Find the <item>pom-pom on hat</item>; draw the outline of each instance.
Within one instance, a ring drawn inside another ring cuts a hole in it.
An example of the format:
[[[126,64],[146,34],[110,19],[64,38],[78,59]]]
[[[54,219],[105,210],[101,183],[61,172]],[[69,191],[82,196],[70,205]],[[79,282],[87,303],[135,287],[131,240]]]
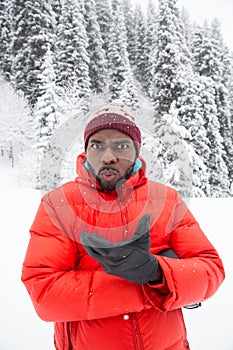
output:
[[[134,141],[137,153],[139,155],[141,144],[141,133],[139,128],[136,123],[135,118],[132,113],[124,104],[121,100],[115,100],[110,103],[104,107],[96,111],[91,119],[86,126],[84,132],[84,144],[86,150],[89,139],[92,135],[98,131],[105,129],[115,129],[126,134]]]

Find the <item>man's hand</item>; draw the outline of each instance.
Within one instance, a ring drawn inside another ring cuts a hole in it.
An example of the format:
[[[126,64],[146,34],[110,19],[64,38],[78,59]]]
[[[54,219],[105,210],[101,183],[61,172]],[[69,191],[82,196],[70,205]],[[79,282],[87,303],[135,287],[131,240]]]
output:
[[[142,217],[137,227],[133,237],[129,240],[124,242],[116,243],[111,242],[102,237],[99,237],[97,232],[90,236],[86,231],[82,231],[80,236],[81,242],[89,255],[99,262],[106,273],[121,277],[129,281],[139,284],[143,284],[149,281],[158,269],[158,263],[156,258],[150,252],[150,215],[148,214]]]

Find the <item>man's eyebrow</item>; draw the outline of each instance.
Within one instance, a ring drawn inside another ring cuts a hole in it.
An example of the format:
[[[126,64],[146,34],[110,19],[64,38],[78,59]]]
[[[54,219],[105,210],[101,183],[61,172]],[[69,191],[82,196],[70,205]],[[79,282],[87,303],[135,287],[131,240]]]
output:
[[[117,144],[124,143],[130,144],[131,142],[131,140],[127,139],[116,139],[112,141],[114,142],[113,143]]]
[[[93,143],[102,143],[103,141],[96,139],[90,139],[90,142]]]
[[[113,140],[109,140],[111,141],[115,144],[125,143],[130,144],[131,142],[131,140],[127,139],[111,139]],[[90,143],[104,143],[105,141],[97,139],[91,139],[90,137]]]

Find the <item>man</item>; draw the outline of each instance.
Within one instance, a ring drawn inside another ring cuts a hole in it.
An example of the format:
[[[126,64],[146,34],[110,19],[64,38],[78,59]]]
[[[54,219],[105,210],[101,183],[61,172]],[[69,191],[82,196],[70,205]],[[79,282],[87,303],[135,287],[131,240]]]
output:
[[[96,112],[84,130],[85,152],[77,157],[77,178],[73,181],[65,184],[44,196],[31,229],[31,237],[23,266],[22,279],[29,293],[37,313],[43,320],[55,322],[55,346],[57,350],[166,350],[176,350],[189,349],[181,308],[186,305],[202,302],[214,294],[224,279],[224,271],[222,263],[215,249],[201,230],[198,224],[175,190],[150,180],[146,178],[144,161],[140,156],[141,134],[132,114],[119,100]]]

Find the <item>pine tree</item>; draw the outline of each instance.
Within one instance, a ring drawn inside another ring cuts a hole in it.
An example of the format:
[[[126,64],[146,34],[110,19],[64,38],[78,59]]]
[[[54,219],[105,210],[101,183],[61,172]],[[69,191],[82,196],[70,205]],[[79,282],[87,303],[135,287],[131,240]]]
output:
[[[202,106],[204,115],[205,123],[205,127],[207,132],[208,144],[210,151],[209,158],[206,164],[209,170],[209,174],[210,192],[211,196],[217,197],[228,196],[229,194],[229,188],[230,186],[228,178],[228,170],[224,158],[225,153],[223,145],[223,140],[220,133],[220,128],[219,121],[217,117],[217,110],[215,102],[215,87],[212,79],[207,77],[200,77],[200,81],[202,82],[203,89],[201,93]]]
[[[152,83],[154,74],[154,62],[156,58],[157,44],[157,17],[155,8],[153,0],[149,0],[148,3],[146,21],[146,28],[144,52],[144,56],[145,74],[144,78],[143,85],[149,96],[151,96],[152,95],[151,88]]]
[[[10,27],[9,8],[9,2],[6,0],[4,1],[2,0],[0,4],[0,69],[3,73],[5,78],[10,81],[11,71],[11,61],[9,49],[10,49],[11,35]]]
[[[55,20],[57,26],[59,23],[60,18],[62,9],[62,0],[54,0],[51,2],[52,10],[53,10],[55,15]]]
[[[231,128],[232,132],[231,137],[231,143],[233,143],[233,57],[232,55],[229,67],[230,74],[229,75],[229,106],[230,110],[231,124]],[[233,186],[232,175],[232,171],[230,167],[229,169],[229,176],[231,183],[231,188],[230,186],[231,191],[231,195],[233,195]],[[232,163],[233,165],[233,162]]]
[[[160,122],[155,124],[155,136],[161,140],[163,147],[161,147],[162,153],[158,157],[163,159],[162,166],[163,182],[175,188],[179,192],[182,197],[190,197],[193,195],[192,166],[190,155],[190,147],[186,140],[191,136],[184,126],[181,125],[175,109],[171,107],[169,114],[164,114],[160,120]]]
[[[133,60],[134,66],[134,72],[136,77],[145,89],[148,87],[147,75],[148,69],[147,63],[146,48],[146,25],[142,10],[140,6],[138,5],[135,9],[134,23],[136,40],[135,39],[134,56]]]
[[[125,24],[127,43],[127,50],[130,63],[134,63],[135,52],[135,48],[136,36],[135,29],[134,14],[133,7],[131,1],[132,0],[123,0],[123,11],[125,20]]]
[[[88,38],[88,45],[87,50],[89,57],[89,74],[91,81],[91,91],[98,93],[103,93],[106,88],[106,75],[107,63],[105,53],[103,47],[103,42],[101,36],[100,27],[97,18],[95,4],[94,0],[85,1],[85,7],[86,13],[85,11],[86,30]]]
[[[233,131],[231,123],[230,98],[229,83],[230,71],[231,63],[229,51],[225,45],[222,36],[220,26],[218,20],[214,20],[211,25],[211,40],[213,48],[215,52],[216,62],[214,63],[219,65],[219,75],[217,80],[215,80],[215,100],[217,111],[217,116],[219,121],[220,127],[220,133],[223,139],[223,145],[225,153],[223,158],[227,166],[229,175],[229,179],[232,184],[233,180],[233,146],[232,137]]]
[[[136,90],[132,70],[129,61],[127,49],[127,45],[126,32],[122,4],[122,0],[115,0],[112,5],[113,5],[113,17],[110,29],[110,38],[108,58],[109,60],[109,86],[112,99],[120,98],[128,105],[132,107],[137,106],[138,99]]]
[[[224,61],[228,61],[225,47],[223,41],[219,24],[217,20],[214,20],[210,28],[206,22],[203,28],[196,28],[192,45],[192,49],[194,60],[194,69],[200,76],[207,77],[212,80],[212,92],[215,104],[216,114],[218,121],[218,131],[221,136],[221,148],[223,148],[222,158],[227,169],[229,176],[231,182],[232,176],[233,147],[231,137],[232,133],[230,107],[228,85],[228,79],[226,79],[226,75],[228,75],[226,65],[224,67]],[[225,184],[223,180],[223,192],[226,193]]]
[[[119,97],[126,105],[132,107],[130,108],[135,109],[139,107],[138,95],[136,89],[135,81],[133,75],[131,71],[131,69],[129,69],[125,71],[124,75],[124,79],[121,84],[121,89],[119,93]]]
[[[190,53],[191,51],[191,45],[190,47],[192,40],[192,36],[194,29],[194,25],[191,20],[191,19],[187,10],[183,7],[181,11],[181,17],[180,15],[183,24],[183,28],[184,32],[185,40],[187,44],[189,51]]]
[[[0,137],[0,155],[9,158],[12,167],[16,166],[24,151],[31,146],[31,141],[33,137],[32,118],[26,101],[22,94],[16,93],[11,84],[4,79],[2,75],[0,77],[0,128],[1,132]]]
[[[189,132],[190,136],[187,140],[192,160],[193,178],[193,188],[194,194],[210,195],[209,176],[207,166],[210,154],[210,149],[208,146],[209,142],[207,136],[205,120],[203,112],[202,93],[204,87],[198,76],[191,76],[181,96],[177,99],[175,107],[177,115],[182,124]]]
[[[12,32],[13,36],[11,48],[11,53],[14,58],[12,61],[12,73],[14,76],[14,82],[15,88],[23,91],[31,106],[34,106],[39,95],[39,90],[38,77],[44,57],[47,51],[48,46],[53,46],[54,42],[54,18],[50,3],[46,3],[41,0],[32,1],[12,0],[11,12]]]
[[[183,82],[186,78],[186,75],[190,74],[190,69],[187,45],[186,46],[184,33],[178,10],[176,6],[176,0],[169,1],[167,0],[160,0],[159,5],[158,30],[157,39],[157,47],[154,54],[152,71],[153,77],[151,88],[151,97],[155,107],[155,111],[160,115],[164,113],[168,113],[172,103],[179,97],[182,92],[183,86]]]
[[[221,78],[222,72],[222,65],[220,57],[221,57],[220,49],[219,45],[216,45],[215,38],[213,37],[209,27],[206,21],[203,27],[197,26],[194,31],[192,46],[192,50],[193,64],[194,71],[202,76],[211,77],[214,81],[218,82]]]
[[[59,100],[58,93],[58,89],[55,83],[56,77],[55,77],[53,57],[51,50],[49,48],[44,58],[44,61],[41,67],[41,72],[38,76],[40,83],[40,96],[38,97],[36,106],[34,112],[36,116],[38,126],[37,130],[38,140],[38,148],[42,147],[45,152],[45,150],[49,141],[60,121]]]
[[[160,138],[153,132],[154,133],[150,133],[144,131],[142,140],[143,139],[141,151],[141,155],[146,162],[147,166],[147,176],[155,181],[157,181],[161,183],[165,183],[166,181],[164,171],[164,165],[165,167],[163,155],[166,151],[165,145],[164,144]]]
[[[224,72],[224,78],[227,83],[228,80],[229,94],[229,104],[231,119],[231,129],[233,130],[233,54],[232,54],[228,56],[229,59],[230,60],[226,62],[228,69],[226,75]],[[231,138],[233,143],[233,131],[232,133]],[[224,65],[225,67],[227,66],[225,65]]]
[[[217,111],[217,115],[219,123],[219,131],[222,137],[222,141],[224,150],[223,158],[226,164],[228,170],[229,178],[230,182],[233,183],[233,150],[232,135],[233,131],[231,123],[231,118],[232,118],[230,106],[230,93],[228,89],[224,84],[220,83],[215,86],[215,100]]]
[[[90,87],[89,66],[90,60],[87,52],[88,40],[85,28],[85,22],[83,14],[80,8],[74,0],[64,0],[58,29],[58,33],[56,49],[57,65],[56,72],[57,80],[57,84],[65,89],[72,87],[77,81],[80,93],[80,98],[83,97],[88,98],[90,91]]]
[[[100,28],[103,44],[103,48],[105,52],[106,57],[108,56],[109,44],[109,35],[110,27],[112,20],[112,11],[111,4],[109,0],[96,0],[96,7],[97,17]]]
[[[34,109],[34,117],[36,124],[37,141],[36,148],[37,162],[36,160],[37,168],[35,170],[37,174],[36,181],[36,187],[42,189],[48,188],[46,184],[51,183],[55,186],[58,179],[53,179],[53,169],[51,169],[51,163],[46,167],[44,166],[43,160],[49,152],[51,158],[55,158],[57,165],[59,160],[62,150],[55,146],[51,147],[50,142],[55,131],[61,122],[62,117],[59,94],[59,88],[55,85],[56,78],[54,69],[53,55],[49,47],[44,58],[44,61],[41,67],[41,72],[38,77],[40,82],[40,90],[41,92]]]

